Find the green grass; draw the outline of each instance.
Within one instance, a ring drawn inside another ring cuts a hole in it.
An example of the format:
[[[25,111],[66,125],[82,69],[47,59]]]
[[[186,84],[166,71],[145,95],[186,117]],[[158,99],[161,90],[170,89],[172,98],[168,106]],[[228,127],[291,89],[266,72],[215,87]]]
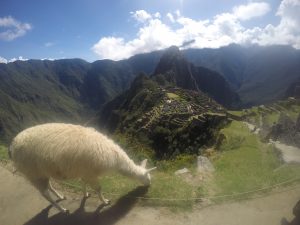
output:
[[[200,193],[196,192],[194,187],[186,182],[181,178],[171,173],[156,171],[150,174],[152,175],[151,185],[146,195],[141,196],[146,199],[141,199],[140,204],[148,206],[166,206],[172,209],[177,210],[179,209],[184,210],[188,210],[192,209],[193,201],[189,200],[185,201],[184,199],[188,199],[199,196]],[[104,177],[99,178],[99,183],[100,183],[105,196],[106,197],[113,201],[117,200],[121,197],[125,195],[137,187],[141,185],[138,181],[113,173],[113,174],[102,176]],[[77,192],[81,192],[81,182],[77,180],[73,180],[63,183],[68,187],[70,187]],[[183,201],[173,201],[169,199],[183,199]]]
[[[261,142],[255,134],[250,133],[247,127],[241,122],[234,121],[226,128],[222,130],[223,134],[226,136],[226,140],[221,148],[222,152],[214,161],[213,163],[216,169],[214,181],[215,193],[217,195],[223,195],[232,194],[250,191],[255,189],[264,188],[299,176],[300,172],[300,165],[287,165],[280,168],[281,164],[273,147]]]
[[[7,147],[3,145],[0,145],[0,161],[5,161],[9,159]]]
[[[170,201],[167,199],[188,199],[200,197],[205,197],[234,194],[268,187],[293,178],[299,177],[300,169],[300,165],[286,165],[282,166],[277,156],[277,152],[270,146],[261,142],[255,134],[250,133],[247,127],[241,122],[234,121],[221,131],[226,137],[219,152],[213,161],[216,170],[212,179],[206,179],[200,184],[192,184],[186,181],[182,178],[174,175],[174,171],[185,167],[189,168],[195,175],[195,156],[186,155],[182,155],[170,160],[155,161],[152,157],[152,163],[158,167],[158,170],[152,173],[152,184],[148,192],[145,197],[150,199],[141,201],[140,204],[151,206],[166,206],[176,210],[191,209],[194,202],[193,200],[183,201]],[[124,195],[140,184],[137,182],[117,174],[112,175],[105,176],[100,179],[103,190],[109,198],[115,200]],[[126,143],[128,149],[130,150],[130,143]],[[216,201],[225,200],[229,198],[223,198]],[[134,149],[138,143],[134,143]],[[244,198],[250,195],[243,195]]]
[[[272,112],[274,113],[267,114],[266,119],[267,124],[271,126],[275,123],[277,123],[280,116],[280,114],[278,113]]]
[[[227,112],[233,115],[238,116],[240,117],[244,115],[243,111],[229,111]]]
[[[284,181],[298,177],[300,173],[300,165],[282,165],[278,159],[277,153],[271,146],[261,142],[255,134],[250,133],[247,127],[242,122],[234,121],[221,131],[226,138],[221,147],[219,152],[212,160],[216,170],[211,179],[204,179],[200,184],[193,183],[175,175],[174,171],[186,167],[192,171],[192,175],[196,175],[195,168],[195,161],[196,156],[190,155],[181,155],[169,160],[156,161],[147,146],[141,146],[139,142],[135,140],[128,141],[128,139],[118,136],[118,143],[122,145],[136,162],[140,162],[141,158],[150,158],[150,163],[149,167],[155,165],[159,168],[151,173],[152,179],[152,183],[145,197],[151,199],[145,200],[140,200],[140,204],[150,206],[166,206],[175,210],[188,210],[192,208],[195,201],[191,200],[184,200],[194,198],[233,194],[250,191],[271,186]],[[136,181],[115,173],[110,175],[102,176],[99,180],[106,197],[115,201],[141,184]],[[81,193],[81,183],[77,180],[67,181],[77,193]],[[8,159],[7,150],[5,146],[0,146],[0,159]],[[172,201],[169,199],[184,199],[181,201]],[[225,200],[229,198],[223,198],[216,201]],[[244,198],[250,195],[243,195]],[[138,152],[135,156],[134,153]]]
[[[167,93],[168,98],[176,100],[178,100],[182,98],[178,95],[174,93],[169,93],[171,92]]]
[[[291,117],[292,119],[296,120],[300,112],[300,105],[292,105],[290,108],[290,109],[288,113]]]

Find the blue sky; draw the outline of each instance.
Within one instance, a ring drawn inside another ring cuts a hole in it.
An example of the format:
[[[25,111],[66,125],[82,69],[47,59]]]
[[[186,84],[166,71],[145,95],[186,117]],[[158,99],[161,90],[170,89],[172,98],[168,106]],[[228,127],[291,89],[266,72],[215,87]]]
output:
[[[88,61],[106,58],[117,60],[139,53],[165,48],[171,45],[180,45],[186,41],[191,41],[190,47],[200,48],[205,47],[219,47],[231,43],[250,44],[254,43],[263,45],[274,44],[287,44],[300,49],[300,0],[260,0],[256,1],[228,0],[117,0],[104,1],[98,0],[29,0],[25,1],[15,0],[1,0],[0,15],[0,61],[5,62],[14,58],[26,59],[61,58],[82,58]]]

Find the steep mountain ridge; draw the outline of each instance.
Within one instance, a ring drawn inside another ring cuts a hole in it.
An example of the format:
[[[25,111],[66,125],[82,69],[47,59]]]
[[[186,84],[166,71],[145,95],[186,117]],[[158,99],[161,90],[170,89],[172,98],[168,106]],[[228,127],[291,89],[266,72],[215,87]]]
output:
[[[238,93],[244,106],[245,107],[267,103],[285,98],[287,90],[290,86],[300,78],[300,50],[297,50],[289,46],[282,46],[278,45],[270,46],[259,46],[255,45],[247,47],[243,47],[235,44],[234,44],[216,49],[191,49],[183,50],[183,53],[188,60],[198,66],[202,66],[219,72],[230,84]]]
[[[157,82],[142,74],[133,81],[130,88],[124,93],[113,100],[105,104],[99,115],[99,127],[106,130],[111,134],[121,134],[129,139],[136,139],[144,145],[149,146],[154,149],[156,157],[161,158],[168,158],[184,152],[185,153],[198,154],[204,145],[212,145],[216,139],[218,129],[227,123],[227,119],[224,108],[202,92],[183,89],[173,86],[160,86]]]
[[[128,59],[119,61],[101,60],[91,63],[78,59],[68,59],[51,61],[47,60],[38,60],[18,61],[6,64],[0,64],[0,132],[7,142],[17,132],[24,128],[37,123],[52,121],[69,121],[81,123],[101,108],[103,104],[128,89],[132,81],[141,70],[149,74],[154,74],[156,81],[173,83],[181,87],[193,90],[201,90],[225,106],[232,100],[232,90],[228,85],[224,85],[224,79],[219,77],[222,75],[234,90],[238,91],[244,107],[273,101],[289,96],[293,96],[299,93],[300,65],[299,50],[284,46],[276,46],[262,47],[258,46],[244,47],[237,45],[230,45],[217,49],[193,49],[183,50],[178,56],[177,63],[173,63],[167,71],[155,69],[165,51],[156,51],[151,53],[139,54]],[[157,73],[164,73],[163,77]]]
[[[4,64],[0,64],[0,131],[3,135],[1,136],[7,141],[20,130],[38,123],[54,121],[60,121],[82,123],[89,115],[93,114],[107,101],[111,99],[126,89],[135,75],[127,64],[121,62],[107,61],[97,61],[91,64],[79,59],[66,59],[53,61],[45,60],[39,60],[17,61],[13,63]]]
[[[202,67],[196,67],[192,64],[187,61],[184,56],[177,47],[174,46],[166,50],[156,68],[153,77],[163,73],[168,82],[174,83],[177,86],[186,89],[198,91],[202,91],[207,94],[213,98],[218,102],[223,105],[228,107],[237,106],[239,103],[239,98],[237,94],[233,91],[225,79],[220,75],[216,72]]]
[[[168,158],[184,152],[187,153],[198,154],[204,145],[211,145],[215,142],[218,131],[227,121],[226,111],[223,107],[201,90],[207,83],[203,82],[199,83],[203,75],[196,67],[186,61],[177,47],[170,47],[163,55],[153,75],[149,77],[144,74],[140,74],[132,83],[130,88],[125,92],[104,105],[99,115],[99,127],[106,130],[110,133],[119,133],[123,136],[128,136],[134,139],[138,139],[146,145],[150,145],[155,152],[156,157],[161,158]],[[213,76],[225,82],[216,84],[221,91],[223,86],[227,84],[224,78],[207,69],[209,82],[214,83]],[[215,93],[210,92],[211,95]]]

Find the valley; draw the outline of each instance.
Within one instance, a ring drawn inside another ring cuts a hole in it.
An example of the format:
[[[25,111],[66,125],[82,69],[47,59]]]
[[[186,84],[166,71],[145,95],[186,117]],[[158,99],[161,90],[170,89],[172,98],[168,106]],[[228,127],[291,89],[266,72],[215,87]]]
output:
[[[136,163],[145,158],[149,159],[150,165],[159,168],[152,174],[153,180],[151,187],[139,202],[139,207],[152,207],[191,212],[199,206],[196,200],[203,200],[205,206],[238,200],[238,196],[244,199],[260,196],[286,186],[297,185],[299,181],[300,165],[284,161],[279,148],[269,140],[300,147],[300,105],[298,93],[298,73],[293,74],[287,80],[285,71],[276,77],[281,81],[269,89],[270,76],[266,76],[258,84],[272,94],[258,91],[250,76],[237,79],[228,75],[232,71],[233,77],[243,70],[232,66],[230,72],[223,67],[205,68],[202,53],[196,56],[196,50],[188,50],[180,51],[176,46],[165,50],[134,56],[126,60],[117,61],[105,60],[90,63],[77,59],[50,61],[31,60],[0,65],[0,158],[2,166],[11,171],[11,166],[6,148],[14,135],[26,127],[47,122],[69,122],[93,127],[106,134],[119,144]],[[114,201],[124,196],[136,187],[137,183],[117,174],[103,176],[100,181],[103,188]],[[78,196],[81,191],[81,180],[55,183],[59,187]],[[197,156],[203,156],[213,165],[213,171],[201,170],[197,162]],[[214,63],[221,65],[226,57],[220,56],[219,61]],[[238,46],[229,46],[218,51],[222,52]],[[168,201],[171,195],[173,199],[183,199],[183,201]],[[178,175],[178,170],[187,171]],[[253,75],[254,80],[260,76]],[[282,91],[277,94],[279,87]],[[245,88],[249,83],[249,89]]]

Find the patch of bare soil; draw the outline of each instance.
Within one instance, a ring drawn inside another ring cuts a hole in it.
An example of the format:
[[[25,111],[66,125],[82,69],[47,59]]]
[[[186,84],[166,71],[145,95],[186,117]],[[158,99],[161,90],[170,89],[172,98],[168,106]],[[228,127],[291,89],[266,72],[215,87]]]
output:
[[[139,186],[126,195],[119,198],[108,207],[102,206],[96,198],[91,198],[85,199],[76,194],[66,193],[68,199],[59,203],[71,211],[68,215],[60,213],[47,202],[25,179],[17,175],[15,175],[0,165],[0,223],[2,225],[110,225],[114,224],[125,225],[150,225],[154,224],[175,225],[183,224],[188,225],[196,224],[215,225],[252,225],[256,224],[271,225],[294,225],[299,224],[299,213],[293,216],[293,209],[300,198],[300,186],[290,187],[283,189],[279,192],[271,193],[266,196],[244,201],[226,203],[207,207],[196,205],[192,211],[186,212],[172,212],[166,208],[155,208],[138,206],[137,200],[134,196],[143,196],[148,190]]]

